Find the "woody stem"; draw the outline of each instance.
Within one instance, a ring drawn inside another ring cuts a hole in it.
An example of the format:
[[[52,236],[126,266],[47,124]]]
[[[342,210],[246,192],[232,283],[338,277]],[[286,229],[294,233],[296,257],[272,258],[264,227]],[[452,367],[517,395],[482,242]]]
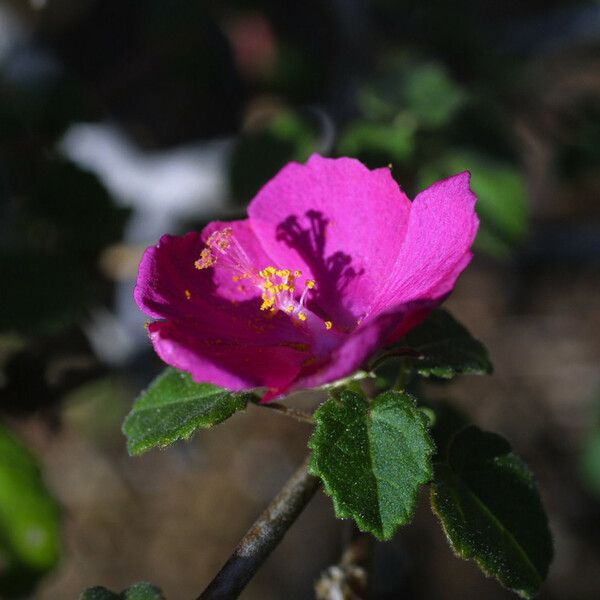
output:
[[[289,528],[295,521],[319,487],[320,480],[308,473],[308,456],[244,536],[233,553],[219,572],[197,600],[234,600],[238,597],[270,554],[278,545]]]

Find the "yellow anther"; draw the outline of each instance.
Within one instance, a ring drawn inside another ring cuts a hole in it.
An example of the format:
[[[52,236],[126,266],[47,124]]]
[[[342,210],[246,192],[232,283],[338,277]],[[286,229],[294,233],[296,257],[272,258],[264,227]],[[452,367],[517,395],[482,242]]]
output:
[[[325,326],[327,330],[328,330],[332,329],[333,325],[332,321],[325,321]]]
[[[194,266],[200,270],[211,267],[215,264],[216,260],[212,253],[210,249],[206,248],[201,251],[199,259],[195,261]]]
[[[285,308],[285,310],[286,312],[291,313],[294,311],[294,306],[292,305],[290,305]]]
[[[297,316],[301,321],[305,321],[307,320],[307,316],[306,313],[302,312],[299,312]]]
[[[276,270],[276,275],[283,278],[289,277],[291,273],[291,271],[287,269]]]
[[[302,271],[298,270],[295,270],[294,273],[294,277],[297,278],[301,277],[302,275]]]
[[[187,300],[190,300],[192,296],[191,291],[188,289],[187,288],[184,292],[185,296]]]
[[[310,279],[306,281],[306,284],[305,284],[308,289],[313,289],[316,287],[316,283],[315,280]]]

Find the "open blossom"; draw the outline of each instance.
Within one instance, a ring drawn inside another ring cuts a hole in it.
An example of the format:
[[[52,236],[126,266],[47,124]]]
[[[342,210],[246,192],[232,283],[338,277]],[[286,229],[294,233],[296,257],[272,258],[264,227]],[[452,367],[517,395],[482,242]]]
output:
[[[472,255],[470,250],[479,225],[474,209],[476,199],[469,187],[469,173],[465,172],[431,185],[411,202],[393,179],[388,167],[371,171],[354,158],[327,159],[314,154],[305,165],[290,163],[262,188],[248,207],[248,219],[230,222],[212,222],[200,233],[190,233],[180,237],[165,235],[155,247],[147,248],[141,263],[134,296],[141,309],[155,320],[148,328],[155,351],[168,364],[191,373],[195,381],[210,382],[232,390],[267,387],[266,401],[287,391],[320,385],[350,375],[378,350],[402,337],[447,297]]]

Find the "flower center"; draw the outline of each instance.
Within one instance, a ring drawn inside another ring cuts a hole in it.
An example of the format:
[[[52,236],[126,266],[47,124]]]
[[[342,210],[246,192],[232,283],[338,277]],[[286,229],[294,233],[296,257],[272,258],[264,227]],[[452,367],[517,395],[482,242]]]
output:
[[[304,283],[304,289],[297,300],[296,293],[297,284],[302,275],[301,270],[279,269],[273,266],[268,266],[260,270],[256,269],[244,249],[234,235],[231,228],[229,227],[213,232],[207,240],[206,246],[194,264],[196,268],[200,270],[213,267],[218,261],[221,267],[231,271],[233,281],[237,282],[243,279],[247,279],[257,288],[261,291],[262,304],[259,309],[273,313],[280,310],[297,319],[310,325],[316,320],[324,324],[326,329],[330,330],[333,326],[332,321],[323,321],[306,308],[306,300],[311,291],[316,289],[316,281],[307,278]]]

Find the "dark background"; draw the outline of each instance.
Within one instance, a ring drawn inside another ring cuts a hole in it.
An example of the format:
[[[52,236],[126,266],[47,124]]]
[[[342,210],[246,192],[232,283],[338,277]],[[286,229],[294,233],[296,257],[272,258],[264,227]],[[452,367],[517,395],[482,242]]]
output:
[[[131,0],[5,0],[0,3],[0,405],[3,427],[31,451],[60,513],[28,511],[28,498],[45,491],[16,480],[9,455],[0,456],[0,594],[49,600],[75,598],[83,588],[97,584],[120,590],[136,580],[152,580],[171,599],[194,598],[218,569],[248,525],[302,459],[309,430],[303,425],[253,408],[190,442],[129,459],[119,425],[137,393],[159,371],[131,293],[141,251],[163,234],[197,229],[210,219],[240,217],[258,187],[290,159],[304,160],[312,153],[356,156],[372,167],[392,164],[394,176],[411,196],[432,181],[469,167],[483,220],[474,260],[447,305],[489,349],[496,368],[494,376],[428,386],[430,396],[452,400],[481,426],[504,433],[537,475],[555,539],[556,557],[540,597],[550,599],[594,599],[600,597],[600,27],[599,2],[356,0],[257,1]],[[452,555],[423,497],[416,519],[391,542],[374,547],[372,576],[373,598],[510,598],[510,594]],[[349,526],[334,519],[330,500],[319,494],[242,598],[309,598],[321,570],[338,560]],[[21,526],[27,530],[24,547],[14,542]],[[307,408],[315,401],[301,396],[293,401]],[[50,544],[36,559],[42,537]]]

